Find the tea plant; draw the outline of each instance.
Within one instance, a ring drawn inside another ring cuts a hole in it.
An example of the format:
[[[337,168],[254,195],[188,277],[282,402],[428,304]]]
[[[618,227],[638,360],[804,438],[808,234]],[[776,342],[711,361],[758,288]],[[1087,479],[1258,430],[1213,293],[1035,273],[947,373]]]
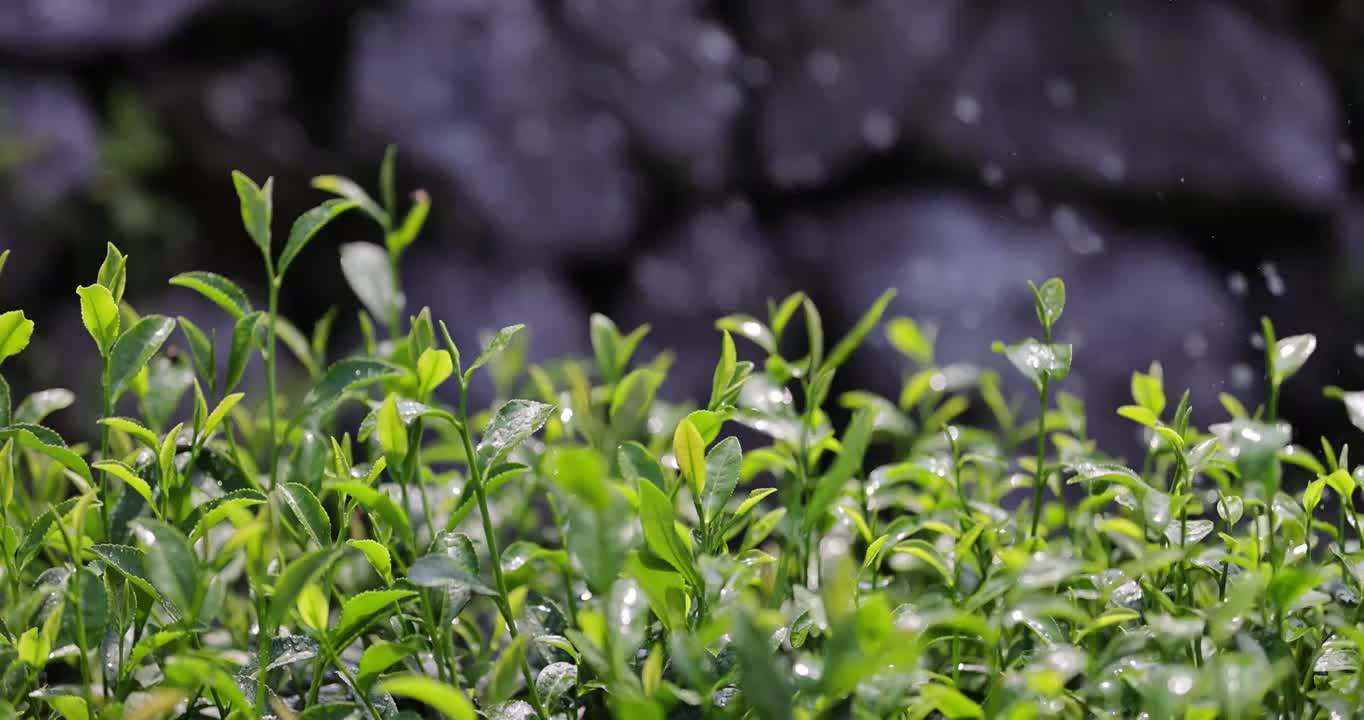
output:
[[[904,316],[881,321],[894,293],[883,294],[845,336],[828,343],[818,308],[801,293],[770,304],[764,317],[732,315],[717,321],[719,357],[705,405],[675,405],[656,398],[673,358],[638,358],[648,326],[625,332],[599,314],[587,326],[594,357],[527,366],[522,326],[500,329],[470,354],[427,309],[408,315],[399,259],[423,229],[429,198],[399,207],[390,151],[381,170],[379,200],[348,178],[322,176],[313,184],[335,196],[294,220],[282,244],[273,238],[272,185],[233,174],[246,235],[261,252],[267,298],[261,311],[233,280],[206,271],[185,272],[169,282],[213,301],[233,322],[224,339],[186,319],[139,313],[125,299],[128,258],[113,246],[74,299],[101,363],[98,443],[70,445],[42,422],[75,401],[66,389],[34,391],[17,404],[0,378],[0,717],[65,718],[631,718],[1332,718],[1352,715],[1364,700],[1359,676],[1364,568],[1354,496],[1364,468],[1351,466],[1345,444],[1298,445],[1276,409],[1283,387],[1314,351],[1312,336],[1277,337],[1266,320],[1266,404],[1251,410],[1227,394],[1217,410],[1168,401],[1160,365],[1132,374],[1132,403],[1117,409],[1146,439],[1131,465],[1088,438],[1084,401],[1062,390],[1073,351],[1054,337],[1067,300],[1059,279],[1030,287],[1043,338],[994,345],[1036,390],[1037,403],[1006,396],[994,371],[936,361],[933,330]],[[355,210],[374,222],[383,242],[343,245],[340,269],[361,302],[362,344],[331,363],[333,312],[306,333],[280,314],[281,289],[297,263],[321,264],[307,246],[336,217]],[[870,334],[881,332],[906,360],[899,397],[832,391],[836,373]],[[20,310],[0,314],[0,364],[26,349],[35,327]],[[1364,393],[1326,389],[1364,429]],[[260,395],[238,390],[258,355],[265,382]],[[475,384],[492,385],[492,408],[470,407]],[[282,364],[298,364],[306,384],[281,386]]]

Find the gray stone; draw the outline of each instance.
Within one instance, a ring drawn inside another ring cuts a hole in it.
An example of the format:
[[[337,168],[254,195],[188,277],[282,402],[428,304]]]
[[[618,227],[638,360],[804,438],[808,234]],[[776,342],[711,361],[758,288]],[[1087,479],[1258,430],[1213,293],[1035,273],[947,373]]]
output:
[[[6,0],[0,6],[0,48],[26,53],[49,56],[78,57],[102,50],[145,47],[164,39],[196,12],[213,4],[214,0]]]
[[[740,54],[735,40],[725,28],[701,17],[701,3],[695,0],[571,0],[562,6],[566,36],[577,58],[577,79],[586,93],[612,109],[626,122],[633,137],[651,154],[677,169],[688,182],[703,188],[717,187],[729,176],[733,159],[730,144],[733,125],[744,100],[735,76]]]
[[[1220,277],[1177,238],[1106,228],[1079,209],[1062,206],[1030,219],[1019,217],[1007,207],[956,194],[894,195],[849,206],[802,230],[840,239],[820,264],[829,270],[834,314],[846,321],[857,317],[885,287],[901,291],[891,310],[939,326],[938,363],[967,362],[997,367],[1015,390],[1025,390],[1015,371],[988,349],[994,340],[1012,342],[1041,334],[1024,281],[1060,276],[1067,282],[1068,303],[1055,340],[1074,344],[1074,373],[1060,388],[1084,396],[1091,405],[1090,421],[1113,432],[1123,431],[1121,422],[1111,422],[1111,409],[1127,402],[1130,373],[1158,360],[1166,367],[1167,393],[1176,395],[1189,386],[1200,409],[1217,414],[1216,393],[1248,390],[1224,385],[1234,365],[1253,357],[1243,311]],[[898,376],[885,370],[906,364],[879,334],[855,358],[855,366],[885,393],[897,390]]]
[[[1017,179],[1147,197],[1159,191],[1239,201],[1265,201],[1318,211],[1339,201],[1342,189],[1336,102],[1322,68],[1291,37],[1262,25],[1226,2],[1168,3],[1126,2],[1084,6],[1053,0],[1026,3],[942,2],[871,2],[847,4],[806,0],[782,16],[783,3],[772,0],[751,13],[751,31],[770,48],[773,78],[760,103],[760,147],[768,176],[780,185],[820,186],[867,154],[900,144],[1001,181]]]
[[[380,142],[397,141],[407,157],[450,184],[499,241],[498,251],[521,260],[548,262],[556,258],[619,251],[636,223],[638,180],[628,160],[626,130],[615,116],[584,100],[575,89],[571,58],[533,0],[411,0],[391,14],[373,14],[360,21],[351,73],[351,95],[358,126],[365,136]]]
[[[37,73],[20,75],[0,74],[0,156],[7,156],[18,162],[14,167],[0,167],[0,183],[5,189],[4,203],[18,210],[21,215],[31,215],[46,209],[92,182],[98,170],[99,144],[95,119],[75,84],[61,76]]]

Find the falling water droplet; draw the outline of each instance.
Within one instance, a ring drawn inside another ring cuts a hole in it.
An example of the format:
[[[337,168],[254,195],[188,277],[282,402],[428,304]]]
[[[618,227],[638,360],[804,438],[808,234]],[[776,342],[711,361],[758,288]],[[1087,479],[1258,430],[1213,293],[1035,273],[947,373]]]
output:
[[[837,56],[827,51],[816,51],[810,55],[807,69],[812,79],[820,86],[827,87],[837,84],[840,79],[842,71],[841,63]]]
[[[1205,336],[1200,332],[1194,331],[1185,335],[1183,342],[1184,349],[1187,355],[1195,359],[1203,357],[1208,349],[1208,342]]]
[[[998,163],[990,162],[984,165],[981,170],[981,175],[982,179],[988,187],[995,188],[1001,187],[1004,181],[1004,172],[1002,168]]]
[[[1258,350],[1263,350],[1265,347],[1265,341],[1263,335],[1257,332],[1250,334],[1250,343],[1252,347]]]
[[[968,125],[973,125],[980,120],[981,108],[978,100],[972,96],[968,95],[958,95],[954,102],[954,116],[962,123]]]
[[[1245,389],[1250,387],[1254,380],[1254,372],[1250,366],[1244,363],[1237,363],[1231,369],[1231,381],[1234,388],[1241,389]]]
[[[1233,271],[1228,275],[1227,280],[1228,288],[1233,295],[1239,297],[1244,297],[1248,292],[1249,285],[1248,280],[1244,274],[1238,271]]]
[[[889,113],[879,109],[874,109],[867,112],[863,119],[862,129],[863,137],[868,146],[876,150],[884,150],[890,148],[895,142],[899,133],[898,123]]]
[[[1270,294],[1276,297],[1282,296],[1286,290],[1284,282],[1278,271],[1276,264],[1269,262],[1262,263],[1261,269],[1266,285],[1266,287]]]

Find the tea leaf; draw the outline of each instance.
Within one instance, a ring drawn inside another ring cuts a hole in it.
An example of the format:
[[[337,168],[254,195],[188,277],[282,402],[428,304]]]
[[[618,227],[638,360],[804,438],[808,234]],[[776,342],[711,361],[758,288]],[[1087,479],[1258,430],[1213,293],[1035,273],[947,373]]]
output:
[[[179,274],[170,279],[169,284],[194,290],[229,313],[236,321],[253,311],[246,292],[226,277],[211,272],[193,271]]]
[[[109,394],[116,401],[128,390],[133,380],[159,350],[175,328],[175,322],[170,318],[157,314],[144,317],[120,336],[109,352]]]
[[[413,699],[434,708],[452,720],[477,720],[476,712],[467,697],[458,690],[429,677],[417,675],[404,675],[388,679],[379,685],[380,689],[393,695]]]
[[[0,363],[24,350],[28,345],[34,329],[33,321],[26,319],[22,311],[11,311],[0,314]]]
[[[118,340],[121,320],[118,306],[108,288],[101,285],[79,286],[76,291],[80,299],[81,317],[87,331],[98,347],[101,356],[108,357],[114,344]]]
[[[232,174],[233,183],[240,201],[240,208],[243,225],[248,234],[264,255],[270,255],[272,214],[273,203],[272,199],[273,179],[269,177],[263,186],[259,186],[244,174],[234,170]]]
[[[287,242],[278,262],[276,276],[282,278],[295,258],[320,230],[340,215],[357,206],[355,202],[339,199],[328,200],[299,216],[291,228]]]

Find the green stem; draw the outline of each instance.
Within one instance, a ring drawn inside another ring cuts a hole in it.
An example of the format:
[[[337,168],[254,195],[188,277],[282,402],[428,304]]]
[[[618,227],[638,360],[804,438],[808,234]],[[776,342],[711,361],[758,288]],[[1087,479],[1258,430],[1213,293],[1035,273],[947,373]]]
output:
[[[267,256],[267,267],[270,277],[269,306],[269,323],[267,331],[266,388],[270,442],[269,443],[269,486],[272,491],[277,485],[279,457],[278,416],[276,390],[276,369],[277,347],[276,326],[278,319],[278,302],[280,289],[282,284],[281,279],[274,277],[272,264]]]
[[[506,624],[510,638],[514,641],[519,635],[514,615],[511,610],[506,583],[502,570],[498,543],[487,501],[482,475],[470,434],[467,410],[468,387],[461,380],[460,391],[460,425],[459,432],[467,457],[470,480],[473,484],[479,509],[497,593],[496,604]],[[548,718],[538,692],[528,658],[522,657],[521,667],[531,704],[540,718]]]
[[[110,517],[109,486],[108,473],[101,472],[100,489],[100,496],[103,501],[100,505],[100,513],[103,531],[112,542],[110,522]],[[110,417],[113,413],[112,396],[110,390],[110,365],[109,360],[106,356],[103,360],[102,379],[102,405],[103,417]],[[110,443],[110,427],[106,424],[101,424],[101,459],[108,459]]]
[[[1050,374],[1042,373],[1037,434],[1036,467],[1030,538],[1037,538],[1038,532],[1046,480],[1045,457],[1046,447],[1045,416],[1049,399]]]

